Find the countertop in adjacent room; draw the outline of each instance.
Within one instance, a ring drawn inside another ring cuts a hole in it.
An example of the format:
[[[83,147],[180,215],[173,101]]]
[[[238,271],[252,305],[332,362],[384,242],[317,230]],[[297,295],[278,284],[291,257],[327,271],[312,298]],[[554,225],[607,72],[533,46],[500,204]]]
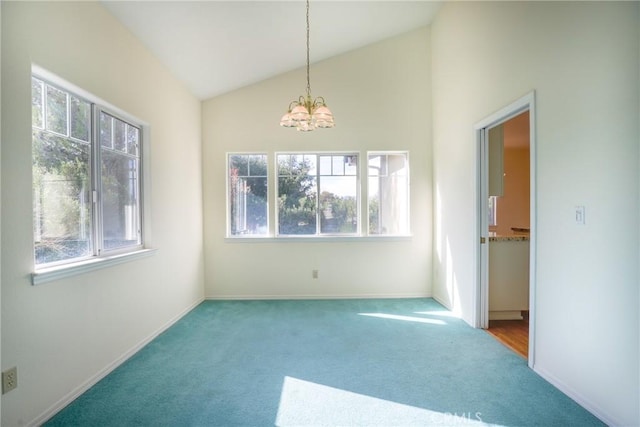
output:
[[[498,234],[494,232],[489,232],[489,242],[495,242],[518,241],[530,241],[529,233],[523,234],[518,233],[510,234]]]

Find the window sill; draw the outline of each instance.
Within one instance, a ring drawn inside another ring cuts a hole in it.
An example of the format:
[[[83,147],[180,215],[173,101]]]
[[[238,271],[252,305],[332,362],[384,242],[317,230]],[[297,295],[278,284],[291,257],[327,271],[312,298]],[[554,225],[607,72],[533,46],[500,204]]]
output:
[[[79,262],[40,269],[31,274],[32,281],[32,285],[37,285],[69,277],[100,269],[135,260],[153,255],[158,249],[143,249],[132,252],[105,257],[96,258]]]
[[[272,237],[274,236],[264,237],[225,237],[225,243],[268,243],[291,242],[316,243],[357,242],[388,242],[409,241],[413,239],[411,235],[378,235],[374,236],[302,236],[298,237],[292,236]]]

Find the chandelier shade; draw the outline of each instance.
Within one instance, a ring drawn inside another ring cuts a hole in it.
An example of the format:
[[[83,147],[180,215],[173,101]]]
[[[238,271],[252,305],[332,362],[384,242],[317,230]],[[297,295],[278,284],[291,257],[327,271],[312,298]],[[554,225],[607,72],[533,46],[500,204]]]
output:
[[[310,84],[310,50],[309,35],[310,31],[309,18],[309,0],[306,0],[306,49],[307,53],[306,66],[306,73],[307,85],[306,96],[300,96],[297,100],[290,103],[287,111],[280,120],[280,126],[292,128],[305,132],[312,131],[317,128],[331,128],[335,126],[333,115],[327,106],[323,97],[312,98]]]

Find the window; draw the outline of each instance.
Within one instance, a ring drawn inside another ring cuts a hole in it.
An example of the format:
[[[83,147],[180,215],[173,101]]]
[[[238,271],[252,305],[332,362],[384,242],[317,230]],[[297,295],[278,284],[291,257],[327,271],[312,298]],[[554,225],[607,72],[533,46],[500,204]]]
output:
[[[409,233],[409,172],[408,153],[368,153],[368,215],[369,227],[368,231],[370,235],[405,235]]]
[[[244,155],[240,154],[230,154],[228,158],[228,200],[229,236],[263,236],[268,234],[268,191],[267,168],[267,156],[263,154]]]
[[[98,177],[100,192],[99,200],[102,235],[101,249],[110,250],[141,245],[140,186],[140,165],[139,146],[140,128],[126,122],[114,116],[103,111],[99,111],[100,161],[100,167]]]
[[[99,256],[131,251],[142,248],[141,150],[141,127],[76,94],[34,76],[32,80],[32,122],[34,233],[36,267],[68,263]]]
[[[335,235],[353,235],[359,233],[358,222],[358,156],[355,152],[345,154],[278,154],[276,158],[278,174],[278,189],[277,193],[278,211],[278,234],[294,236]]]
[[[243,237],[267,237],[272,236],[281,237],[307,237],[407,236],[410,232],[409,199],[409,161],[407,152],[373,152],[367,154],[367,213],[361,210],[361,187],[360,172],[364,176],[364,171],[359,168],[360,155],[356,152],[339,153],[275,153],[275,179],[270,179],[268,153],[231,153],[227,155],[227,236],[232,238]],[[270,224],[270,217],[276,218],[275,224]],[[275,183],[275,190],[268,189]],[[274,203],[270,205],[269,196]]]

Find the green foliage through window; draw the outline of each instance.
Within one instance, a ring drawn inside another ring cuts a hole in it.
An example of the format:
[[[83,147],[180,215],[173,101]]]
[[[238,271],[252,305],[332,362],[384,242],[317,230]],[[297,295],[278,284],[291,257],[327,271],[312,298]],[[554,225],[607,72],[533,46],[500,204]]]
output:
[[[358,230],[357,173],[357,154],[277,154],[278,176],[278,235],[334,235],[357,234]]]

